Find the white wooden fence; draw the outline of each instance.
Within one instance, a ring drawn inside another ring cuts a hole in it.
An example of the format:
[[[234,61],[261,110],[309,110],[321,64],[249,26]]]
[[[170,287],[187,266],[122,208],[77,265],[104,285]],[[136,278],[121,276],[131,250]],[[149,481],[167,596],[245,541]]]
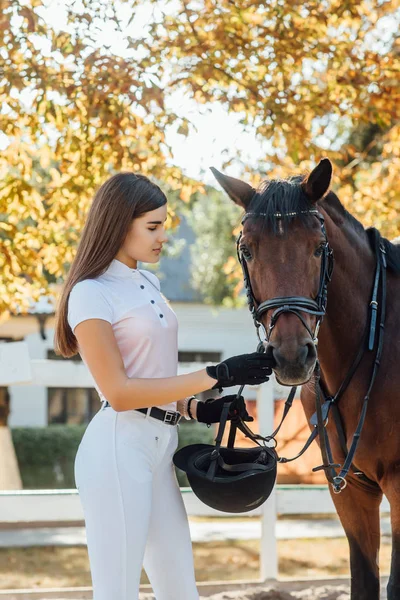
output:
[[[300,514],[331,514],[335,511],[327,486],[306,486],[276,486],[269,499],[258,509],[249,513],[248,516],[261,515],[262,529],[260,559],[262,580],[277,578],[277,547],[275,533],[277,515]],[[39,522],[74,522],[84,520],[77,490],[17,490],[15,491],[0,491],[0,523],[15,524]],[[7,360],[0,361],[0,385],[7,385],[7,376],[9,383],[24,385],[38,385],[48,387],[93,387],[94,382],[84,364],[71,361],[29,360],[25,343],[19,341],[19,368],[15,361],[16,354],[4,354],[13,344],[0,345],[3,350],[3,356],[7,356]],[[272,381],[256,388],[257,408],[260,433],[266,435],[273,431],[274,413],[274,390]],[[188,487],[182,490],[183,498],[189,515],[216,516],[230,516],[209,508],[200,502]],[[202,368],[204,365],[197,363],[191,365],[179,365],[178,373],[181,374]],[[382,512],[390,512],[386,499],[382,506]]]
[[[51,525],[61,522],[68,524],[83,521],[83,514],[77,489],[53,489],[49,490],[0,490],[0,524],[16,525],[40,523],[47,523]],[[303,485],[276,485],[276,516],[323,514],[329,515],[334,513],[335,511],[327,486]],[[262,515],[262,507],[241,515],[219,512],[202,503],[195,495],[190,488],[180,488],[188,516],[213,517],[217,516],[224,517],[239,516],[243,519]]]
[[[239,515],[243,518],[259,515],[262,520],[262,529],[260,549],[260,580],[277,579],[277,543],[275,533],[277,516],[323,514],[330,515],[336,513],[327,486],[303,485],[277,485],[272,497],[261,507],[244,515]],[[45,524],[49,526],[54,526],[60,522],[64,525],[83,522],[83,513],[77,489],[63,490],[32,490],[0,491],[0,525],[28,527],[35,523]],[[218,512],[205,505],[195,496],[189,487],[181,490],[188,516],[218,516],[222,517],[237,516]],[[389,506],[385,497],[380,510],[384,513],[389,513]]]

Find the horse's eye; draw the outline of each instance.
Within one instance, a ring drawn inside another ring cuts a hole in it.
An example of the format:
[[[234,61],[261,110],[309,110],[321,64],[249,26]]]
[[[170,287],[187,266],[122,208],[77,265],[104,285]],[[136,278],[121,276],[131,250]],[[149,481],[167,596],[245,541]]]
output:
[[[245,259],[246,261],[251,260],[252,256],[250,252],[246,246],[241,246],[240,249],[240,251],[242,255]]]
[[[314,254],[315,257],[319,257],[322,256],[323,252],[325,248],[326,243],[324,242],[322,243],[321,243],[315,251]]]

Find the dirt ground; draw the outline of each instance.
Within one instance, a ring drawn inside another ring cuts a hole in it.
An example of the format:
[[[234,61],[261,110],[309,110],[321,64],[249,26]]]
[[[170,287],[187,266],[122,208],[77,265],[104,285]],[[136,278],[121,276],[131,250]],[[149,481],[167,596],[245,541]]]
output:
[[[89,566],[86,547],[70,547],[51,546],[43,547],[0,549],[0,589],[82,587],[91,585]],[[279,570],[279,577],[294,579],[336,577],[347,575],[349,571],[347,540],[341,539],[283,540],[278,542]],[[197,581],[226,580],[254,580],[259,578],[259,540],[245,541],[230,540],[221,542],[193,543]],[[383,538],[380,556],[381,575],[387,574],[390,567],[390,553],[391,545],[388,539]],[[253,596],[257,600],[271,598],[263,592],[261,596]],[[149,583],[143,571],[141,583]],[[292,596],[274,596],[283,599]],[[320,597],[328,599],[329,595]]]
[[[207,598],[200,597],[200,600],[296,600],[350,600],[348,586],[337,586],[325,585],[323,586],[314,586],[302,589],[301,591],[290,592],[285,590],[268,587],[253,587],[250,589],[233,591],[229,591],[218,593]],[[140,595],[139,600],[155,600],[154,596],[150,594]]]
[[[227,591],[206,597],[200,596],[200,600],[296,600],[350,600],[349,587],[345,585],[329,585],[315,585],[304,587],[300,590],[294,591],[289,591],[285,589],[267,586],[254,587],[233,591]],[[156,600],[152,594],[141,594],[138,600]],[[386,597],[383,594],[382,599]]]

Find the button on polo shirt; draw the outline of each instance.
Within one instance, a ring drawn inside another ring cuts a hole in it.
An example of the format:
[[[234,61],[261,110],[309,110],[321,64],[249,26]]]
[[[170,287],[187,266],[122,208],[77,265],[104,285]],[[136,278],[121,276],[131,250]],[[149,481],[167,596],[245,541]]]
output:
[[[176,376],[178,363],[178,348],[177,339],[178,325],[176,316],[165,297],[161,294],[159,279],[152,273],[145,270],[132,269],[115,258],[104,273],[95,279],[89,279],[79,282],[72,288],[68,302],[68,322],[72,330],[82,321],[92,319],[103,319],[111,324],[124,364],[127,375],[131,378],[159,378]],[[176,402],[157,405],[165,410],[176,410]],[[101,399],[105,398],[96,383],[96,387]]]
[[[150,304],[154,305],[154,308],[160,319],[164,318],[163,314],[159,312],[160,306],[154,301],[156,300],[150,299]],[[142,284],[139,285],[140,289],[145,291],[146,292],[147,290],[146,286]],[[148,284],[148,288],[149,288],[155,285],[154,282],[149,281],[151,282]],[[158,279],[156,277],[158,284],[159,285],[155,288],[159,291],[160,288]],[[145,273],[147,273],[147,277],[152,274],[148,272]],[[151,292],[150,288],[149,290],[148,289],[149,293]],[[135,271],[137,270],[133,270],[131,271]],[[143,274],[143,270],[142,272],[142,276]],[[164,321],[163,324],[165,323]]]

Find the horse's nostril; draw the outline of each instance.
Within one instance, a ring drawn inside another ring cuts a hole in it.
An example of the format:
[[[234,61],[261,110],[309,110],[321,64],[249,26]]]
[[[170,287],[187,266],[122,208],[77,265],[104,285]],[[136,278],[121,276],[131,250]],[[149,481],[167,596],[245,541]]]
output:
[[[311,340],[309,343],[308,341],[306,345],[307,353],[305,363],[305,364],[309,364],[315,361],[317,355],[315,345]]]
[[[282,366],[284,362],[284,358],[281,353],[279,349],[274,347],[271,343],[267,348],[267,353],[269,353],[273,359],[275,364],[274,366],[278,368]]]
[[[272,344],[268,344],[265,349],[265,353],[267,357],[271,360],[270,365],[273,369],[276,366],[277,362],[275,354],[276,349],[274,348]]]

